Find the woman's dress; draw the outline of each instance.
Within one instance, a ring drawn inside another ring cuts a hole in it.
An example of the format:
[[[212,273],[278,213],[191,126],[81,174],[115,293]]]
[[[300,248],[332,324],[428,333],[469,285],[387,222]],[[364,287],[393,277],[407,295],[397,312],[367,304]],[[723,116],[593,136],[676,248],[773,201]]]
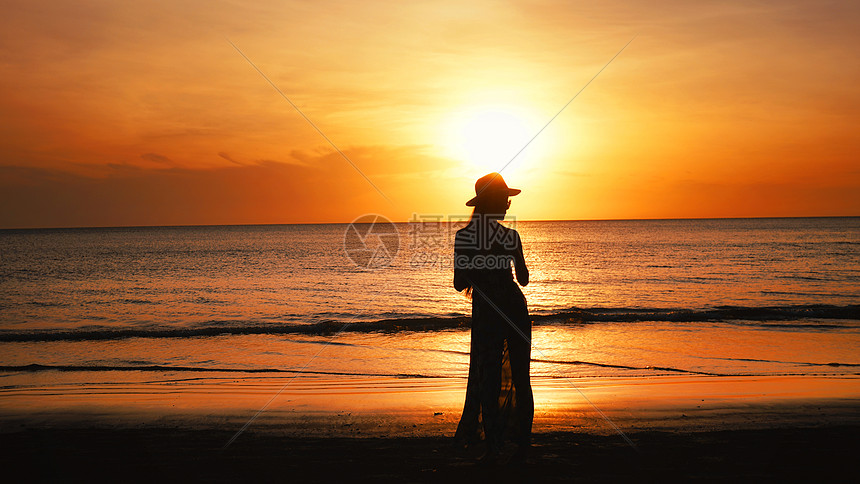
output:
[[[497,453],[506,437],[520,445],[529,445],[534,407],[529,377],[531,324],[524,295],[513,278],[511,264],[518,253],[523,253],[518,233],[495,222],[483,224],[474,221],[458,232],[455,241],[455,270],[466,279],[471,287],[472,317],[470,364],[464,409],[454,438],[468,445],[484,438],[491,453]]]

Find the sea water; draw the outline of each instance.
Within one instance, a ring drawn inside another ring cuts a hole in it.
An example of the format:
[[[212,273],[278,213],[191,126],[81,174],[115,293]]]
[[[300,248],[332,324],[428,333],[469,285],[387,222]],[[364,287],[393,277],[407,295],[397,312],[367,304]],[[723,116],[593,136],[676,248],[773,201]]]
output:
[[[164,374],[254,373],[439,377],[465,377],[468,367],[470,302],[452,288],[453,235],[464,224],[442,219],[390,225],[358,224],[0,230],[0,375],[19,383],[44,372],[143,372],[155,378]],[[531,277],[525,293],[534,322],[532,376],[552,378],[675,375],[857,375],[860,358],[860,218],[690,220],[505,222],[520,232]]]

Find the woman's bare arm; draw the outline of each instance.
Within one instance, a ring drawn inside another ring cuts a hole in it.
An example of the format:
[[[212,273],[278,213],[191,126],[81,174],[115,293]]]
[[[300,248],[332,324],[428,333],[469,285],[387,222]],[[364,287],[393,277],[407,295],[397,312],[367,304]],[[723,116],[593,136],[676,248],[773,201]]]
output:
[[[521,286],[526,286],[529,282],[529,272],[524,257],[522,243],[518,234],[517,237],[517,249],[515,252],[514,261],[516,277],[517,280]]]
[[[460,269],[454,268],[454,274],[453,283],[455,290],[460,291],[467,289],[470,285],[468,282],[466,274],[464,269]]]

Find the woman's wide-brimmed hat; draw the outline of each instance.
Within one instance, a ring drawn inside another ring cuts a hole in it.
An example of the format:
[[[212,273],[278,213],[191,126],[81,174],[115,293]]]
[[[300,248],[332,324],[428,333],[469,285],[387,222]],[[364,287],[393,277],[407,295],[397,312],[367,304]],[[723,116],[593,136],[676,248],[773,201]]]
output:
[[[482,201],[492,199],[496,197],[503,196],[507,197],[516,195],[520,193],[520,189],[509,188],[502,177],[499,173],[491,173],[478,179],[475,184],[475,188],[476,196],[465,203],[468,206],[475,206]]]

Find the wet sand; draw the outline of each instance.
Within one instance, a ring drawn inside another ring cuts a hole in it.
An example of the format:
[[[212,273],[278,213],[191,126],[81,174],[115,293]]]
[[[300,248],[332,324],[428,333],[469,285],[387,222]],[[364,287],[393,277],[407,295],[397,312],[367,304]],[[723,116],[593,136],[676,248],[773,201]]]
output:
[[[335,480],[387,482],[466,482],[485,475],[501,481],[658,482],[669,480],[717,481],[836,480],[857,474],[856,456],[860,448],[860,379],[851,377],[677,377],[534,380],[537,406],[533,453],[525,465],[501,464],[487,467],[476,462],[482,449],[459,450],[451,446],[465,382],[461,379],[283,377],[219,375],[203,379],[133,373],[118,375],[55,374],[40,375],[31,386],[0,390],[0,439],[4,443],[1,462],[8,475],[26,475],[31,481],[279,481],[328,482]],[[237,433],[268,402],[268,406],[237,437]]]
[[[830,482],[849,481],[857,476],[858,426],[720,431],[692,433],[669,432],[640,432],[629,434],[639,449],[638,453],[616,437],[576,433],[536,433],[533,454],[524,465],[502,464],[488,467],[477,462],[477,454],[455,452],[446,437],[357,438],[283,438],[268,434],[251,433],[225,451],[220,448],[230,433],[216,430],[136,429],[92,430],[46,429],[4,434],[2,463],[6,476],[22,476],[29,482],[348,482],[482,482],[488,478],[500,482]]]

